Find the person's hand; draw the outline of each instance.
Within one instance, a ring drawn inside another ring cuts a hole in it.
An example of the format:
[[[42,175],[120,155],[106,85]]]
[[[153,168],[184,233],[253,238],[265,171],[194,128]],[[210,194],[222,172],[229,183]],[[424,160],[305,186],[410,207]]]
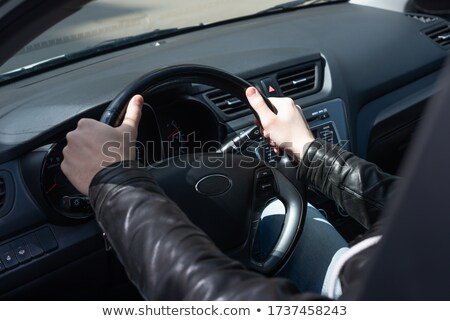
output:
[[[63,150],[64,159],[61,165],[61,170],[73,185],[84,195],[88,194],[89,186],[94,176],[103,168],[118,161],[129,160],[134,160],[136,156],[135,143],[143,102],[142,96],[136,95],[130,101],[123,121],[120,127],[115,128],[92,119],[81,119],[78,123],[77,129],[67,134],[67,145]]]
[[[264,137],[269,140],[270,145],[274,147],[277,154],[280,148],[289,154],[300,160],[303,158],[304,152],[307,146],[315,139],[309,127],[301,110],[297,107],[292,99],[288,98],[268,98],[278,111],[277,115],[273,113],[266,104],[257,89],[253,87],[249,87],[246,91],[247,99],[260,118],[260,124]]]

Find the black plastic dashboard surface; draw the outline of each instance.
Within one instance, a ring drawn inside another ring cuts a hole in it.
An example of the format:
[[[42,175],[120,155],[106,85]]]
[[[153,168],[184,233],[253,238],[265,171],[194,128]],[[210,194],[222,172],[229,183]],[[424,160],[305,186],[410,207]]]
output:
[[[311,54],[321,53],[326,59],[331,72],[332,86],[329,90],[303,99],[301,103],[306,105],[327,99],[343,98],[349,110],[351,134],[358,109],[371,100],[438,69],[447,54],[420,31],[432,27],[403,14],[344,3],[301,10],[289,13],[234,23],[168,39],[157,47],[145,45],[95,58],[2,87],[0,93],[0,163],[13,158],[31,147],[32,142],[45,141],[54,127],[84,111],[107,103],[126,85],[144,73],[163,66],[181,63],[199,63],[221,68],[246,78],[291,65],[303,57]]]

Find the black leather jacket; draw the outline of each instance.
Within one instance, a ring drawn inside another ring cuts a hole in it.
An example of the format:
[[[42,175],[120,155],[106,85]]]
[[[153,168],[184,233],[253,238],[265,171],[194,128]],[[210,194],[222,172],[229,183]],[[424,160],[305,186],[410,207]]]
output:
[[[90,187],[89,196],[100,226],[106,234],[130,278],[145,299],[152,300],[289,300],[325,299],[317,295],[299,292],[289,280],[281,278],[269,278],[247,269],[240,263],[224,255],[213,243],[205,233],[192,224],[175,203],[168,198],[154,180],[149,172],[138,168],[136,162],[130,162],[125,166],[112,166],[104,169],[95,176]],[[376,221],[395,178],[381,171],[374,165],[365,161],[342,149],[326,144],[322,140],[317,140],[309,146],[298,172],[299,178],[334,200],[358,221],[367,226]],[[354,279],[356,269],[347,269]]]

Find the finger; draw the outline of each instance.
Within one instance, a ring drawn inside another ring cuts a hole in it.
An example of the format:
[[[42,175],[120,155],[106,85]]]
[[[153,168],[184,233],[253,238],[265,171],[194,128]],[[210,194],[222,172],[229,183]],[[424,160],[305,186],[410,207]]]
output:
[[[144,98],[140,95],[136,95],[134,96],[133,96],[129,103],[127,107],[126,113],[123,121],[121,127],[128,127],[129,129],[136,130],[139,124],[140,118],[141,120],[142,110],[142,106],[144,102]]]
[[[70,146],[73,148],[74,146],[76,147],[80,145],[80,142],[82,145],[82,141],[81,143],[80,140],[78,136],[78,132],[82,130],[82,129],[77,128],[76,130],[68,132],[66,135],[66,142],[67,140],[66,148]]]
[[[68,169],[68,146],[65,146],[63,149],[63,160],[60,165],[61,170],[67,177]]]
[[[256,112],[259,116],[262,124],[263,125],[269,121],[271,117],[275,115],[269,108],[264,101],[262,96],[261,95],[257,90],[255,87],[249,87],[246,91],[246,95],[249,102],[251,106]]]

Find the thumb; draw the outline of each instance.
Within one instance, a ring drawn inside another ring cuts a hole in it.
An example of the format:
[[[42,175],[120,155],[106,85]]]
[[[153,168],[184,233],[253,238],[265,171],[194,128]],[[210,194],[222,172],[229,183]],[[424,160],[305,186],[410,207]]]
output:
[[[121,126],[119,126],[123,129],[127,129],[130,130],[134,132],[136,131],[140,121],[142,113],[142,108],[144,101],[143,97],[140,95],[134,95],[128,104],[125,116]]]

